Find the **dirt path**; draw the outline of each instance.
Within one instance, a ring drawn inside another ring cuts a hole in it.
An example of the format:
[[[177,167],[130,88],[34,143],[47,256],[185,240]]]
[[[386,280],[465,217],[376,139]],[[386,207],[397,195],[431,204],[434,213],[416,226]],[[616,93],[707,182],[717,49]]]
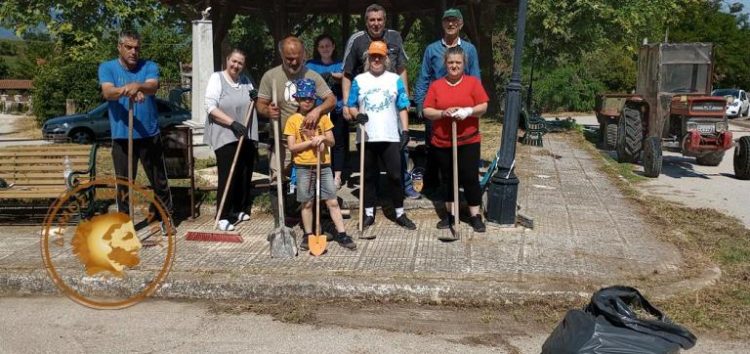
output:
[[[45,144],[49,142],[41,141],[42,135],[41,128],[37,126],[34,116],[4,114],[0,114],[0,147],[5,146],[20,144],[28,145],[33,144]]]
[[[250,302],[227,304],[199,302],[148,301],[124,310],[105,312],[88,309],[60,297],[0,298],[0,352],[68,352],[75,353],[116,351],[187,353],[218,352],[297,352],[306,351],[336,353],[409,353],[430,352],[453,353],[539,353],[543,344],[556,322],[541,326],[530,322],[520,306],[510,306],[500,309],[450,308],[405,305],[351,304],[317,304],[298,299],[289,302],[297,305],[261,304]],[[748,343],[732,340],[726,340],[698,334],[698,344],[688,353],[744,353]]]

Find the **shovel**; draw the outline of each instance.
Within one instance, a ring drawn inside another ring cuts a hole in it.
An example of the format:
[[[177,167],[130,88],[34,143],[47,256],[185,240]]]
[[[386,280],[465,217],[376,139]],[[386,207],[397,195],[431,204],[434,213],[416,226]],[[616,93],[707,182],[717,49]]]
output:
[[[320,220],[320,187],[321,163],[320,150],[321,146],[316,146],[316,153],[317,160],[316,167],[316,183],[315,206],[316,219],[315,220],[315,226],[316,230],[314,235],[309,235],[308,238],[309,252],[315,256],[319,256],[326,252],[327,236],[321,233]]]
[[[280,155],[280,147],[281,141],[280,130],[281,118],[271,121],[273,127],[275,143],[274,145],[278,168],[276,177],[277,187],[279,226],[270,233],[267,238],[270,243],[270,252],[272,258],[294,258],[297,254],[296,238],[292,229],[286,226],[285,219],[282,181],[283,175],[283,162]],[[277,96],[275,79],[272,83],[272,103],[277,106]]]
[[[360,162],[359,193],[359,209],[358,238],[363,239],[373,239],[377,237],[370,232],[365,232],[363,223],[364,215],[364,178],[365,174],[364,167],[365,142],[366,132],[365,125],[369,119],[366,114],[358,114],[356,118],[360,131]]]
[[[131,195],[133,192],[133,188],[130,187],[134,184],[133,177],[133,136],[134,114],[134,103],[133,99],[129,99],[128,120],[128,182],[129,184],[128,189],[128,214],[131,220],[133,219],[134,208],[133,207],[133,199]]]
[[[458,177],[457,145],[457,125],[456,120],[451,118],[451,127],[452,131],[451,135],[452,143],[452,172],[453,176],[452,180],[453,188],[453,200],[451,213],[455,222],[450,228],[450,234],[445,234],[438,238],[443,241],[455,241],[460,239],[460,233],[459,228],[460,224],[459,215],[459,200]]]

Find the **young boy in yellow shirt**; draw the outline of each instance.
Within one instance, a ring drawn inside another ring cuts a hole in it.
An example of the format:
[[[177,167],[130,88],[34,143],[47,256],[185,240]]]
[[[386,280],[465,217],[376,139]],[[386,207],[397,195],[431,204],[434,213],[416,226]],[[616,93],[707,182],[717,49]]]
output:
[[[315,181],[317,158],[315,148],[319,151],[321,162],[320,187],[320,199],[325,201],[327,208],[336,228],[337,234],[333,239],[341,246],[351,250],[356,249],[356,245],[350,236],[346,234],[342,216],[336,196],[336,190],[330,164],[330,156],[326,147],[333,146],[335,142],[332,131],[333,125],[328,115],[322,116],[314,129],[307,129],[303,127],[303,121],[307,113],[315,107],[316,92],[315,82],[310,79],[300,79],[295,82],[296,90],[293,96],[299,103],[297,113],[289,117],[284,128],[284,133],[287,137],[288,146],[293,155],[293,161],[296,168],[297,185],[296,189],[297,201],[304,205],[301,212],[304,234],[299,248],[308,251],[308,238],[312,231],[313,205],[315,198]]]

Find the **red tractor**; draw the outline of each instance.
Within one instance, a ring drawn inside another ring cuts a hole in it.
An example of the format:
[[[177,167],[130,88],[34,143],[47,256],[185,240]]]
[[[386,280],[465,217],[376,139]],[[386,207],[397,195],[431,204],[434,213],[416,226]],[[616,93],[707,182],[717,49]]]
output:
[[[726,98],[710,96],[713,73],[713,45],[705,43],[686,43],[680,44],[662,43],[643,45],[639,51],[637,87],[634,95],[600,95],[597,99],[597,115],[600,125],[600,141],[603,146],[615,148],[619,162],[642,162],[644,169],[644,176],[657,178],[662,168],[662,148],[678,151],[687,156],[694,156],[699,165],[717,166],[722,160],[726,151],[735,145],[725,114]],[[750,137],[743,137],[738,141],[735,157],[735,173],[739,179],[750,179]]]

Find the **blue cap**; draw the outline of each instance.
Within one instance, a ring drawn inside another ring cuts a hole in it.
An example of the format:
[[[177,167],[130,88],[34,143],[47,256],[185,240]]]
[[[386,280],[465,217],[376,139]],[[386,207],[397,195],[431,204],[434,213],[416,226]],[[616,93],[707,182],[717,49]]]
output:
[[[316,86],[314,80],[307,78],[303,78],[305,79],[300,79],[295,81],[296,91],[292,96],[295,98],[302,99],[306,98],[311,99],[316,99]]]

